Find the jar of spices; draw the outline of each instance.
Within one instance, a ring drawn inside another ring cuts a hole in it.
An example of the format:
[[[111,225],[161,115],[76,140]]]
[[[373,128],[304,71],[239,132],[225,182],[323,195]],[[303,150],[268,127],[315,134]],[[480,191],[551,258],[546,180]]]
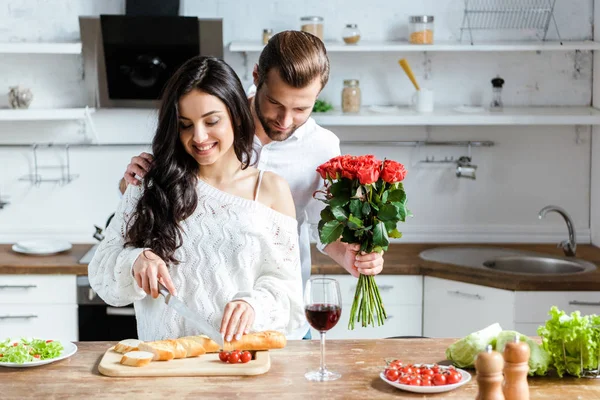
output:
[[[300,18],[301,24],[301,31],[313,34],[323,41],[323,29],[324,23],[323,25],[324,18],[317,16],[306,16]]]
[[[266,45],[273,35],[273,30],[271,29],[264,29],[263,32],[262,37],[262,41],[264,45]]]
[[[409,19],[409,42],[412,44],[433,44],[434,28],[434,16],[411,16]]]
[[[361,33],[357,26],[357,24],[347,24],[342,33],[342,35],[343,41],[347,44],[357,44],[361,37]]]
[[[350,79],[348,80],[344,80],[344,87],[342,91],[342,111],[345,113],[356,113],[360,111],[361,101],[361,91],[359,85],[359,81],[355,79]]]

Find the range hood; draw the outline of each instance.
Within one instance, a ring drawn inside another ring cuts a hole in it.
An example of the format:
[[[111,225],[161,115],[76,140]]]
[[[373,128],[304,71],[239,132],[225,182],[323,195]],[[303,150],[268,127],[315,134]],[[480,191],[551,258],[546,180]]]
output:
[[[97,107],[114,107],[155,108],[164,86],[169,77],[188,59],[197,55],[223,57],[222,19],[205,19],[168,15],[102,15],[93,17],[79,17],[84,63],[84,77],[87,96],[87,104]]]

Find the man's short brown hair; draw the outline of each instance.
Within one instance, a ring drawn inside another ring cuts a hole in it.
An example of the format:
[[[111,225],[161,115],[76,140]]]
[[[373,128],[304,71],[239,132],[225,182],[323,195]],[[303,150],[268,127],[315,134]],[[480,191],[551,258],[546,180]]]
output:
[[[260,55],[258,63],[258,89],[265,82],[267,75],[271,69],[276,68],[284,82],[295,88],[303,88],[310,84],[315,78],[319,78],[321,83],[321,89],[325,86],[329,78],[330,65],[323,42],[316,36],[305,32],[288,30],[278,33],[271,38]]]

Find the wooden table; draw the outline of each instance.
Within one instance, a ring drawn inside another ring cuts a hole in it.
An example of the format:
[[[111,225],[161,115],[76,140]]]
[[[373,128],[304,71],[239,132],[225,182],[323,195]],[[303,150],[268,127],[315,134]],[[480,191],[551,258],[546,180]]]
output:
[[[467,385],[450,392],[426,396],[402,391],[391,386],[380,379],[378,375],[385,365],[384,358],[396,357],[406,362],[441,362],[446,348],[454,339],[389,340],[334,340],[327,342],[326,359],[328,367],[342,374],[342,378],[332,382],[309,382],[304,379],[304,373],[319,366],[319,341],[291,341],[286,348],[271,352],[272,365],[270,371],[263,375],[248,377],[185,377],[155,378],[113,378],[99,375],[97,366],[103,353],[114,343],[104,342],[78,342],[79,351],[71,358],[41,367],[24,369],[0,368],[0,399],[118,399],[125,398],[139,400],[155,398],[168,399],[230,398],[287,399],[398,399],[431,398],[474,399],[477,393],[477,386],[475,376]],[[529,378],[530,399],[600,399],[600,380],[548,377]]]

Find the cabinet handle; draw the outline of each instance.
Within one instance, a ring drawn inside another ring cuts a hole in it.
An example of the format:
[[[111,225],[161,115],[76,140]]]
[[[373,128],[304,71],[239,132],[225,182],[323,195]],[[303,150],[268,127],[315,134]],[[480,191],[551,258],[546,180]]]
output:
[[[0,319],[25,319],[38,318],[38,316],[36,315],[31,314],[29,315],[0,315]]]
[[[478,294],[474,294],[466,293],[456,290],[457,291],[448,291],[448,294],[455,295],[463,297],[472,298],[480,300],[484,300],[483,296],[482,296]]]
[[[379,290],[382,291],[388,291],[393,289],[394,287],[394,285],[378,285]],[[353,285],[351,288],[351,292],[353,293],[356,291],[357,285]]]
[[[569,305],[588,306],[600,306],[600,302],[594,302],[576,301],[569,301]]]
[[[133,307],[118,308],[116,307],[107,307],[106,310],[106,315],[115,316],[135,316],[135,311]]]
[[[0,285],[0,289],[24,289],[37,288],[37,285]]]

